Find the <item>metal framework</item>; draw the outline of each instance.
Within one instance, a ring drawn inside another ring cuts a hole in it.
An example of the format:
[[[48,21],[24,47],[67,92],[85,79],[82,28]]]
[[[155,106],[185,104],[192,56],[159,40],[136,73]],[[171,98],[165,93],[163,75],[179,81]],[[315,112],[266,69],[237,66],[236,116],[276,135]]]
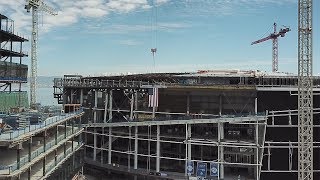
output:
[[[278,38],[273,38],[273,43],[272,50],[273,48],[272,55],[272,72],[277,72],[278,70]],[[277,29],[277,25],[275,22],[274,24],[274,34],[276,34]]]
[[[277,31],[277,24],[275,23],[273,24],[274,28],[274,32],[267,37],[261,39],[253,42],[252,43],[251,45],[257,44],[268,40],[272,39],[273,43],[272,50],[272,72],[277,72],[278,70],[278,38],[280,37],[284,37],[287,32],[291,31],[290,28],[287,27],[283,29],[279,29],[281,30],[278,32]]]
[[[313,180],[313,91],[312,68],[312,0],[299,0],[298,29],[298,127],[298,139],[299,143],[298,152],[298,180]]]
[[[52,8],[47,5],[41,0],[27,0],[27,4],[25,8],[29,13],[31,8],[32,10],[32,28],[31,49],[31,67],[30,96],[30,105],[33,106],[36,104],[36,92],[37,72],[37,52],[38,32],[38,13],[39,11],[43,11],[51,15],[57,15]]]

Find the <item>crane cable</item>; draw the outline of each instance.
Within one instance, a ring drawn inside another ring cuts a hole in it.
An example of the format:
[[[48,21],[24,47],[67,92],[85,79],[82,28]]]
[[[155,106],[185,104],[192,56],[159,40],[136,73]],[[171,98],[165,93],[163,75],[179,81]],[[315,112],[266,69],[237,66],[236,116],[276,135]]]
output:
[[[151,38],[152,42],[151,47],[151,54],[152,52],[154,70],[155,72],[155,65],[156,67],[155,60],[155,56],[157,52],[157,37],[158,19],[158,12],[157,5],[158,7],[157,0],[152,0],[151,3],[152,8],[151,15]]]

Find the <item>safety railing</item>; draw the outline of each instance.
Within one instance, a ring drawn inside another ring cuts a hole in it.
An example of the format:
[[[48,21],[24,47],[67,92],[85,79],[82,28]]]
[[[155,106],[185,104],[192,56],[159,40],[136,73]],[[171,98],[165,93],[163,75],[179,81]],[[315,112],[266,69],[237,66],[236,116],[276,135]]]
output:
[[[54,86],[57,87],[135,87],[137,88],[145,86],[161,85],[165,85],[165,83],[153,83],[141,81],[124,81],[110,80],[90,79],[82,79],[74,78],[70,79],[66,78],[55,78],[54,81]]]
[[[82,143],[77,143],[79,144],[72,149],[72,147],[68,148],[65,155],[64,153],[63,153],[57,156],[57,160],[55,160],[57,161],[53,160],[48,164],[50,165],[46,165],[46,173],[47,173],[52,170],[52,169],[56,167],[57,163],[62,161],[64,159],[69,155],[73,153],[84,144]]]
[[[67,113],[63,115],[51,117],[48,118],[43,122],[39,124],[34,125],[30,125],[29,127],[19,130],[15,130],[10,132],[11,133],[4,133],[0,135],[0,141],[3,140],[12,140],[19,137],[20,136],[34,131],[39,129],[44,128],[57,122],[62,121],[68,118],[73,118],[71,117],[79,115],[84,112],[83,111],[81,108],[80,110],[72,113]]]
[[[48,143],[46,143],[46,147],[42,146],[32,152],[30,157],[30,161],[29,160],[29,155],[25,155],[24,157],[20,158],[20,163],[14,163],[10,165],[5,166],[1,166],[0,164],[0,175],[8,175],[12,173],[18,169],[18,167],[21,167],[28,163],[34,159],[43,153],[47,151],[51,148],[56,145],[56,140],[54,139]],[[73,133],[72,130],[67,131],[67,137],[65,137],[65,134],[63,134],[57,137],[57,142],[59,142],[65,139],[68,139],[68,135],[69,136],[76,133],[81,131],[82,129],[83,128],[78,128],[76,131],[75,129]]]

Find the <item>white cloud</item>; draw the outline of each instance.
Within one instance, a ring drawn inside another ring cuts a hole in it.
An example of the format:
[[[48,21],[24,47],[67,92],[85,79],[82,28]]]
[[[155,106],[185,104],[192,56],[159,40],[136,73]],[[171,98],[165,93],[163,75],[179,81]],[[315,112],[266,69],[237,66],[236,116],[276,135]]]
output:
[[[87,0],[45,0],[45,3],[57,10],[58,15],[54,16],[48,15],[44,13],[43,20],[44,31],[49,31],[52,27],[67,26],[77,23],[80,19],[84,18],[88,18],[95,19],[104,17],[111,13],[129,13],[134,11],[147,9],[150,8],[149,2],[146,0]],[[2,12],[15,21],[16,26],[16,30],[25,32],[30,30],[31,22],[31,13],[27,13],[24,8],[25,2],[24,0],[0,0],[0,11]]]
[[[296,0],[218,0],[43,0],[49,5],[53,7],[57,10],[58,14],[57,16],[53,16],[45,14],[43,17],[43,32],[50,31],[53,27],[68,26],[77,23],[82,19],[87,19],[96,20],[100,18],[104,18],[112,13],[117,13],[119,14],[150,9],[153,4],[160,6],[161,5],[172,5],[173,8],[169,9],[171,11],[182,11],[181,15],[189,15],[191,16],[212,13],[218,15],[229,15],[235,13],[237,8],[250,9],[258,8],[270,4],[277,4],[281,5],[296,2]],[[31,14],[26,12],[24,8],[25,0],[0,0],[0,12],[4,13],[9,17],[15,20],[16,29],[25,33],[30,32],[31,20]],[[172,24],[169,26],[161,25],[160,23],[159,27],[173,28],[174,29],[178,28]],[[130,26],[130,28],[140,29],[139,25],[134,27]],[[118,29],[122,29],[122,27],[118,27]],[[176,24],[179,26],[182,24]]]

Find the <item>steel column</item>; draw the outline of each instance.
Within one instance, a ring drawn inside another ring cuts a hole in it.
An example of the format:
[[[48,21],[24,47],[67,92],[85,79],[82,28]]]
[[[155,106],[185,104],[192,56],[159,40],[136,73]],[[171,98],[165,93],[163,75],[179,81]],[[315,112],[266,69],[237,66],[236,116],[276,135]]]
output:
[[[155,126],[157,127],[157,134],[156,149],[156,172],[160,172],[160,127],[159,125]]]
[[[111,153],[112,147],[112,127],[109,127],[109,133],[108,131],[109,134],[108,139],[109,137],[108,142],[108,164],[111,164],[112,160],[111,157],[112,159],[112,151]]]
[[[135,147],[134,152],[134,169],[138,169],[138,154],[137,156],[138,152],[138,126],[135,126],[135,142],[134,149]]]

